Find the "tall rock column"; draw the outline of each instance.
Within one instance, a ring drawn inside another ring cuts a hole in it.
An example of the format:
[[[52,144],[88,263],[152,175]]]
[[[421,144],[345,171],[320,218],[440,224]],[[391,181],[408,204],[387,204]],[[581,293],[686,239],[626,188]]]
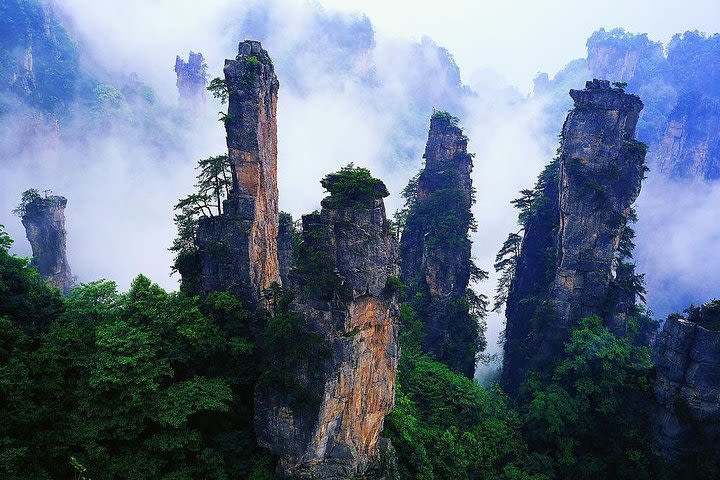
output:
[[[268,54],[257,41],[245,41],[240,44],[239,53],[235,60],[226,60],[224,70],[229,96],[228,122],[226,120],[227,142],[230,159],[233,165],[233,194],[243,206],[250,207],[249,215],[252,219],[249,242],[250,282],[258,289],[268,288],[272,283],[280,281],[277,250],[278,223],[277,150],[277,102],[279,85],[272,62]]]
[[[37,268],[41,276],[64,293],[68,293],[73,283],[72,273],[66,255],[66,244],[65,209],[67,202],[65,197],[52,195],[45,197],[37,197],[25,205],[22,220],[28,240],[32,246],[33,257],[31,265]]]
[[[473,167],[471,154],[467,152],[468,139],[458,125],[457,119],[444,112],[435,112],[431,118],[429,134],[424,156],[426,165],[419,176],[401,239],[401,257],[402,279],[409,287],[409,300],[420,294],[425,300],[416,306],[424,323],[424,350],[457,371],[471,377],[474,373],[478,339],[477,323],[469,314],[464,303],[471,274],[471,243],[467,235],[473,221],[471,210],[473,199],[471,173]]]
[[[252,304],[257,302],[263,291],[276,282],[281,283],[278,262],[278,245],[277,130],[276,111],[279,84],[269,55],[257,41],[243,41],[239,47],[239,53],[235,60],[226,60],[224,70],[229,99],[229,108],[225,123],[230,160],[232,164],[232,188],[228,198],[224,203],[224,213],[216,217],[201,219],[198,226],[197,239],[201,269],[202,291],[231,291]]]
[[[507,322],[508,341],[505,347],[504,379],[510,390],[515,388],[529,369],[547,370],[562,351],[571,329],[585,316],[600,315],[616,333],[623,333],[615,309],[619,304],[612,289],[616,273],[618,247],[632,204],[639,194],[644,173],[645,146],[634,139],[636,124],[643,105],[637,96],[626,94],[621,88],[612,88],[608,81],[594,80],[587,83],[585,90],[571,90],[570,94],[575,103],[563,126],[559,162],[556,172],[558,188],[544,187],[551,196],[536,206],[543,210],[543,219],[535,218],[528,224],[516,274],[508,299]],[[538,237],[541,248],[548,250],[550,241],[554,241],[554,253],[548,261],[529,240]],[[531,312],[521,305],[525,303],[534,304]],[[531,295],[522,297],[517,290],[526,290]],[[524,277],[530,271],[534,279]],[[547,211],[548,207],[556,208],[555,212]],[[537,287],[526,287],[533,282]],[[543,302],[534,302],[539,296]]]
[[[189,52],[188,62],[180,58],[180,56],[176,56],[175,70],[177,79],[176,84],[178,89],[180,104],[185,108],[195,113],[201,113],[205,106],[207,78],[207,67],[202,53]]]
[[[374,197],[359,203],[344,203],[334,194],[324,200],[322,212],[303,216],[303,237],[297,262],[290,274],[290,288],[294,296],[284,321],[293,323],[299,330],[288,339],[289,345],[275,356],[274,362],[258,383],[255,396],[255,427],[259,442],[279,457],[279,467],[284,475],[310,479],[380,478],[386,442],[380,437],[385,417],[394,405],[395,373],[399,356],[398,337],[398,305],[390,277],[397,275],[396,243],[387,220],[382,199],[388,193],[381,181]],[[314,343],[297,354],[298,346],[312,339]],[[324,182],[334,182],[337,178],[329,175]]]

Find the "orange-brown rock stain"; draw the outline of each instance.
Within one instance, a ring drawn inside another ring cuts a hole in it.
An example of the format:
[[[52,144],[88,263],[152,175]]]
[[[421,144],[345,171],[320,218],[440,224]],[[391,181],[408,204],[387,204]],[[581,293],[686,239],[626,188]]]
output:
[[[351,354],[336,372],[336,376],[326,384],[323,401],[318,415],[319,421],[313,440],[312,457],[325,458],[327,446],[340,444],[350,449],[358,459],[366,458],[369,462],[378,455],[378,440],[383,427],[384,418],[392,409],[394,404],[395,378],[398,358],[397,351],[398,326],[389,301],[368,295],[357,298],[349,306],[349,314],[346,324],[345,340],[351,343]]]

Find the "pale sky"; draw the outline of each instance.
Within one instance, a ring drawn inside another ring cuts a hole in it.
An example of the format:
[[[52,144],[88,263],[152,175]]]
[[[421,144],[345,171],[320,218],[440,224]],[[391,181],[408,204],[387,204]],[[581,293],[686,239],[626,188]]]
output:
[[[539,72],[543,71],[554,74],[570,60],[584,56],[586,40],[592,32],[602,27],[609,28],[622,27],[634,33],[648,33],[651,38],[665,43],[676,33],[695,29],[709,33],[720,32],[720,0],[608,0],[604,2],[587,2],[568,0],[447,0],[440,1],[377,0],[320,0],[321,4],[329,8],[363,12],[370,18],[378,34],[390,36],[419,38],[426,34],[454,55],[465,81],[470,80],[475,72],[487,69],[495,71],[524,92],[530,91],[532,78]]]

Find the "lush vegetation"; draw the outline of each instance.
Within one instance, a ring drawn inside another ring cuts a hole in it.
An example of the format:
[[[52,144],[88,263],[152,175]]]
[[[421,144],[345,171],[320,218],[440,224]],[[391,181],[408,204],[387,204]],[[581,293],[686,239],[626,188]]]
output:
[[[232,186],[232,167],[229,157],[223,154],[199,160],[196,168],[198,172],[194,192],[179,200],[174,208],[176,212],[174,219],[177,230],[177,234],[170,249],[175,255],[172,268],[172,272],[183,272],[182,287],[185,292],[199,292],[200,267],[197,255],[198,249],[196,234],[200,219],[222,215],[224,202],[230,194]]]
[[[524,384],[518,404],[526,437],[532,449],[549,457],[558,478],[613,479],[644,479],[657,478],[658,461],[650,444],[647,409],[652,403],[653,364],[649,347],[636,345],[632,335],[642,333],[636,328],[628,337],[616,338],[604,325],[599,316],[584,318],[573,331],[565,349],[565,356],[560,358],[549,382],[530,375]]]
[[[514,279],[524,237],[530,225],[554,225],[557,214],[557,202],[556,197],[559,172],[559,157],[555,157],[542,171],[532,189],[525,189],[520,192],[520,196],[510,202],[518,211],[518,220],[519,230],[510,233],[496,256],[494,267],[499,274],[499,279],[493,304],[493,311],[501,311],[506,302]],[[548,250],[544,255],[547,259],[547,264],[543,272],[538,272],[538,277],[533,282],[533,295],[525,300],[528,310],[533,313],[542,302],[542,298],[552,278],[555,267],[554,260],[549,259],[554,256],[554,240],[556,233],[553,228],[546,229],[550,233],[546,238],[536,239],[538,245],[530,246]]]
[[[373,205],[374,200],[384,198],[390,194],[382,181],[373,177],[368,168],[356,167],[351,163],[341,168],[338,172],[326,175],[321,181],[322,185],[330,195],[323,201],[323,205],[332,208],[365,208]]]
[[[256,447],[252,427],[252,391],[260,372],[259,350],[250,338],[250,325],[257,322],[231,294],[212,294],[202,301],[179,293],[169,294],[143,276],[137,277],[127,293],[118,293],[115,284],[106,280],[78,286],[63,300],[57,290],[47,286],[26,262],[7,253],[11,240],[0,230],[0,409],[4,413],[0,428],[0,477],[8,480],[34,478],[69,478],[82,470],[85,478],[123,479],[128,478],[240,478],[272,472],[272,459]]]
[[[12,213],[21,218],[26,215],[27,208],[30,204],[34,204],[38,206],[47,206],[52,204],[54,197],[50,194],[53,193],[49,190],[44,191],[42,195],[37,189],[28,189],[21,194],[21,202],[13,209]]]
[[[522,436],[520,418],[509,406],[508,400],[497,385],[487,390],[473,380],[452,371],[448,366],[422,354],[422,322],[410,305],[404,304],[401,308],[402,325],[401,334],[402,355],[399,367],[395,409],[387,418],[384,434],[391,439],[397,453],[402,478],[422,480],[507,479],[539,480],[550,478],[545,473],[549,467],[549,459],[530,453]]]

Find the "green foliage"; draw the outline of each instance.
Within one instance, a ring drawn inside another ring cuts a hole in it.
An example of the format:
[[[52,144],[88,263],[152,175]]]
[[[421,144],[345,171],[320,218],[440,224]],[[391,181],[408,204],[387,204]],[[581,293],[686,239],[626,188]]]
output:
[[[82,79],[78,50],[69,33],[41,2],[21,0],[4,0],[0,5],[0,29],[3,33],[0,55],[0,89],[6,95],[12,94],[17,96],[27,104],[44,112],[54,113],[61,117],[69,114],[71,105],[81,93],[80,86]],[[18,53],[32,51],[32,81],[25,80],[27,66],[25,56]]]
[[[215,203],[206,206],[217,209],[217,215],[222,214],[222,203],[224,199],[228,197],[232,184],[232,165],[228,155],[224,155],[213,156],[199,160],[195,170],[199,170],[197,176],[197,182],[195,186],[199,195],[208,199],[213,199]]]
[[[250,55],[245,58],[245,65],[249,68],[257,70],[261,69],[260,68],[261,63],[260,61],[257,57],[253,55]]]
[[[387,279],[385,288],[389,291],[394,293],[400,296],[404,296],[407,290],[407,287],[402,281],[399,277],[393,276],[389,276]]]
[[[403,342],[403,353],[399,369],[395,409],[386,419],[384,434],[390,438],[397,452],[402,477],[416,479],[513,479],[538,480],[551,478],[544,474],[543,461],[530,454],[521,436],[519,418],[508,406],[507,399],[498,388],[484,389],[476,381],[452,372],[447,366],[423,356],[408,352]]]
[[[532,223],[541,224],[551,222],[553,217],[557,214],[554,210],[557,203],[551,196],[556,194],[556,188],[559,172],[559,157],[556,157],[545,167],[539,176],[533,188],[521,190],[519,197],[510,202],[518,211],[518,224],[521,230],[509,234],[496,256],[494,267],[499,276],[493,303],[493,311],[501,311],[508,298],[514,281],[517,265],[521,255],[523,242],[527,229]],[[535,279],[534,286],[535,293],[520,301],[526,304],[532,304],[526,311],[530,312],[531,322],[536,323],[541,317],[543,312],[534,311],[542,305],[547,286],[554,278],[555,256],[554,245],[551,238],[543,239],[549,244],[545,271],[542,278]],[[545,225],[554,236],[555,226]]]
[[[627,82],[619,81],[615,81],[617,82],[613,82],[612,85],[617,88],[624,89],[628,84]]]
[[[469,233],[477,228],[471,209],[474,199],[459,187],[458,171],[449,166],[442,172],[435,173],[446,188],[436,188],[419,202],[417,198],[419,184],[423,176],[423,172],[412,178],[403,192],[405,207],[396,214],[397,228],[416,236],[414,240],[406,241],[404,236],[401,245],[403,258],[410,252],[406,249],[422,248],[425,255],[433,255],[435,263],[442,264],[446,262],[454,263],[465,258],[467,263],[447,268],[457,268],[456,275],[461,279],[465,274],[470,282],[478,282],[487,278],[487,272],[483,271],[469,258],[471,246]],[[406,300],[416,313],[416,317],[426,331],[425,342],[428,351],[456,371],[472,376],[469,365],[474,365],[479,354],[486,346],[484,321],[487,311],[487,300],[485,296],[476,294],[471,288],[448,297],[432,295],[424,274],[407,280]],[[447,334],[437,335],[430,331],[436,325],[443,325],[442,329]],[[436,117],[445,118],[443,112],[435,112]]]
[[[124,105],[125,101],[123,94],[118,89],[111,85],[107,84],[98,84],[94,90],[94,100],[92,104],[92,108],[97,115],[106,116],[119,109]]]
[[[194,478],[262,478],[272,473],[272,459],[257,447],[252,432],[253,389],[261,372],[257,349],[250,337],[250,327],[259,318],[249,313],[235,297],[226,293],[209,294],[203,301],[178,293],[168,293],[141,275],[134,280],[128,293],[118,293],[114,282],[100,281],[78,286],[63,300],[58,291],[47,286],[25,260],[9,255],[10,238],[0,229],[0,408],[4,415],[0,427],[0,477],[15,480],[30,478]]]
[[[211,93],[213,97],[220,100],[221,104],[227,103],[229,96],[227,85],[225,80],[219,77],[214,77],[216,78],[211,79],[206,89]]]
[[[232,165],[228,155],[218,155],[199,160],[196,167],[197,173],[196,191],[179,200],[174,207],[176,213],[173,219],[177,229],[177,235],[169,249],[175,254],[172,271],[183,273],[183,290],[187,292],[199,292],[200,265],[197,257],[198,247],[196,241],[197,226],[200,218],[208,218],[222,214],[223,201],[228,198],[232,185]]]
[[[511,232],[496,256],[494,266],[495,270],[500,274],[496,288],[496,293],[493,299],[493,306],[492,311],[497,312],[501,311],[507,300],[510,288],[515,275],[515,271],[518,259],[520,255],[522,240],[521,232],[515,233]]]
[[[344,286],[337,272],[334,259],[328,250],[330,243],[328,232],[322,223],[318,213],[304,216],[304,228],[302,237],[295,246],[295,263],[293,267],[293,273],[301,280],[299,283],[305,292],[315,298],[329,301],[336,297],[345,298],[349,295],[348,287]]]
[[[410,213],[414,208],[417,198],[418,181],[422,171],[422,170],[411,178],[406,186],[401,193],[401,195],[405,202],[403,207],[395,212],[393,219],[393,227],[397,238],[399,239],[406,225]]]
[[[21,202],[13,209],[12,213],[21,218],[25,215],[28,205],[32,203],[41,204],[47,204],[51,203],[52,199],[47,197],[52,191],[46,191],[44,196],[40,194],[38,190],[34,189],[28,189],[22,193]]]
[[[698,323],[704,327],[711,330],[720,331],[720,300],[714,299],[698,307],[692,305],[684,311],[688,314],[688,320]]]
[[[536,377],[530,376],[522,388],[521,413],[527,438],[532,449],[549,456],[561,478],[656,478],[653,469],[656,461],[649,442],[645,411],[652,398],[652,368],[651,353],[648,347],[635,345],[630,337],[616,338],[604,325],[599,316],[584,318],[573,331],[565,348],[565,356],[558,361],[551,379],[544,383]]]
[[[313,330],[304,316],[290,309],[292,297],[278,286],[273,293],[279,297],[270,301],[275,307],[275,314],[269,319],[264,333],[263,348],[266,367],[259,381],[261,386],[274,388],[285,396],[289,406],[297,413],[316,408],[322,399],[323,389],[319,383],[323,362],[331,353],[330,345],[323,335]],[[350,331],[348,336],[355,335]]]
[[[326,175],[321,181],[322,185],[331,196],[323,200],[323,205],[332,208],[367,208],[373,205],[374,200],[383,198],[389,195],[384,183],[380,180],[373,177],[368,169],[361,167],[356,167],[351,163],[341,168],[338,172]]]
[[[441,120],[446,122],[453,126],[458,126],[459,122],[459,119],[448,112],[443,110],[438,110],[434,109],[432,114],[431,119],[437,120]]]
[[[219,116],[218,121],[223,122],[223,124],[227,125],[228,123],[232,122],[234,118],[231,114],[223,112],[224,111],[220,111],[219,110],[218,115]]]

